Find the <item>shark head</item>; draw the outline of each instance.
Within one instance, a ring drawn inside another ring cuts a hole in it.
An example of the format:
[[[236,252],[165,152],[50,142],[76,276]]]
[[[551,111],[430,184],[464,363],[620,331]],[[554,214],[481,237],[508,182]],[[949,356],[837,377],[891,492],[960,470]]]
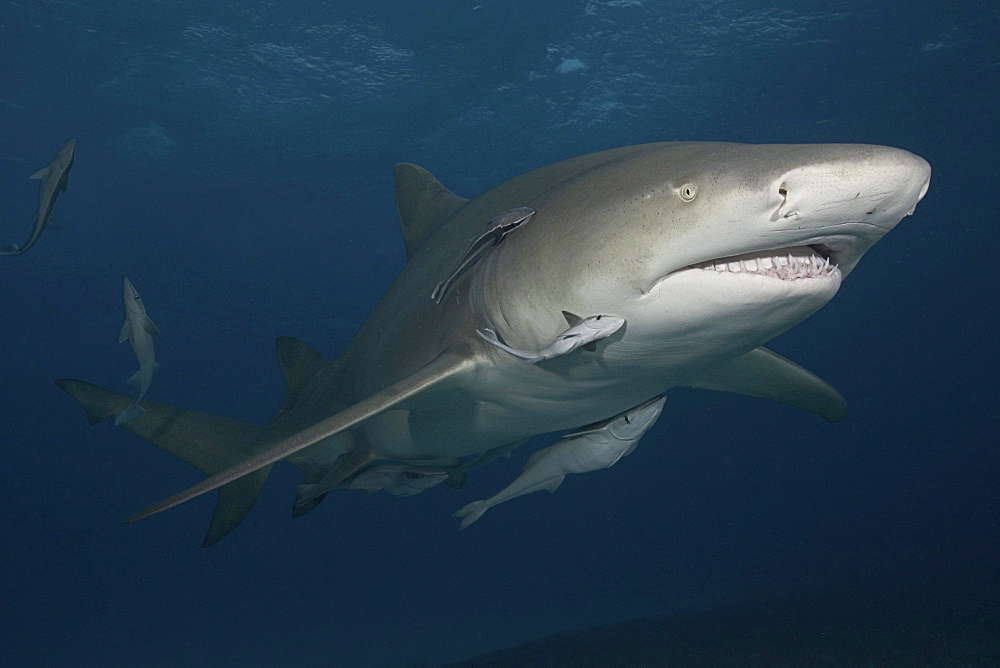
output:
[[[135,318],[144,314],[144,306],[140,296],[127,277],[123,277],[123,284],[122,288],[123,296],[123,303],[126,315],[133,315]]]
[[[713,360],[751,350],[803,320],[830,300],[867,250],[914,209],[929,187],[930,166],[921,158],[901,149],[867,145],[755,145],[670,142],[599,153],[526,203],[537,212],[530,224],[513,234],[488,258],[480,277],[481,311],[503,338],[519,348],[537,346],[558,334],[560,311],[612,314],[626,319],[625,331],[608,340],[606,358],[646,362],[664,355],[703,366]]]

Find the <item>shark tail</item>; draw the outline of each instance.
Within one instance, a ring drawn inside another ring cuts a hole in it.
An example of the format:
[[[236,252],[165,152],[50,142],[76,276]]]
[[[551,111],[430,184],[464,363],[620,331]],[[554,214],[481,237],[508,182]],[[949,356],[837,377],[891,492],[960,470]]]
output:
[[[463,530],[476,521],[491,507],[487,500],[479,500],[468,504],[454,513],[452,517],[460,517],[463,519],[458,530]]]
[[[109,391],[79,380],[61,379],[55,383],[84,408],[89,423],[94,424],[107,417],[115,416],[117,421],[123,416],[130,416],[136,407],[140,411],[134,418],[120,422],[125,428],[189,464],[208,476],[234,465],[251,455],[261,427],[230,420],[220,417],[150,401],[135,404],[130,396]],[[211,522],[202,545],[207,547],[221,540],[243,520],[258,497],[270,470],[268,466],[222,487]]]

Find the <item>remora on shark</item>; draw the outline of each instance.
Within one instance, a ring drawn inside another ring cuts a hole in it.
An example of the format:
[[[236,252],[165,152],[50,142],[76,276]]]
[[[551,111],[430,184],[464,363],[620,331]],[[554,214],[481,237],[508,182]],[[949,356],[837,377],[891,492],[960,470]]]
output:
[[[407,163],[395,167],[397,205],[408,258],[406,266],[340,357],[330,363],[301,341],[279,337],[276,350],[288,389],[275,417],[262,427],[152,402],[142,402],[145,413],[125,427],[201,470],[207,479],[132,516],[137,520],[218,488],[221,494],[204,545],[220,540],[246,516],[275,461],[286,460],[304,470],[305,484],[331,490],[386,460],[432,473],[461,471],[464,457],[479,454],[483,461],[535,435],[576,428],[620,415],[679,385],[762,397],[813,411],[831,421],[844,417],[847,405],[837,391],[809,372],[760,346],[808,317],[831,299],[865,252],[914,208],[927,191],[931,169],[925,160],[904,150],[872,145],[753,145],[683,142],[628,146],[566,160],[522,174],[469,201],[454,195],[423,169]],[[583,318],[603,314],[623,319],[626,324],[590,351],[579,349],[532,365],[486,341],[475,332],[490,329],[513,350],[542,351],[566,330],[565,311]],[[440,304],[428,298],[491,218],[520,206],[534,211],[531,221],[508,234],[452,282]],[[132,399],[79,381],[62,380],[57,383],[83,405],[91,422],[120,413]],[[310,511],[323,497],[319,495],[296,503],[296,515]]]

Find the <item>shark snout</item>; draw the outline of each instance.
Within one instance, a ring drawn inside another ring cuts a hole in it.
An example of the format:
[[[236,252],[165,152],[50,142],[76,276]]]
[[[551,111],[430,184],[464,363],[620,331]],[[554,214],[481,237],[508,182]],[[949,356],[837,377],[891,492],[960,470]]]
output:
[[[801,235],[799,243],[810,246],[840,266],[846,276],[867,249],[914,211],[917,204],[928,192],[931,169],[926,160],[905,150],[888,147],[859,145],[836,147],[812,162],[787,171],[775,181],[773,188],[776,203],[770,217],[772,225],[786,235]]]
[[[881,168],[891,189],[888,199],[898,201],[899,209],[905,211],[904,216],[913,214],[916,206],[924,197],[928,191],[930,182],[931,170],[930,164],[922,157],[901,149],[882,147],[886,155],[883,159],[886,165]]]
[[[779,201],[771,216],[772,222],[788,221],[801,226],[816,227],[858,224],[874,226],[887,232],[914,209],[929,187],[930,167],[925,160],[904,150],[886,147],[872,147],[871,154],[799,166],[782,175],[774,186]]]
[[[929,163],[915,155],[914,157],[920,160],[925,168],[925,174],[922,186],[913,205],[906,214],[911,215],[914,213],[916,206],[924,197],[929,189],[931,169]]]

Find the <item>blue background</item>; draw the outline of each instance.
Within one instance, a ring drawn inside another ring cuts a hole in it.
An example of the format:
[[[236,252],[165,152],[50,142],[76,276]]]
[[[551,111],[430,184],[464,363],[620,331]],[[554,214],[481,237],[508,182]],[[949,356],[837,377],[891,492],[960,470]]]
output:
[[[551,632],[651,615],[711,608],[734,599],[767,601],[794,591],[894,588],[918,598],[946,590],[956,601],[996,597],[998,558],[997,335],[998,86],[1000,9],[987,2],[838,2],[422,0],[200,2],[193,0],[0,1],[0,242],[22,243],[34,211],[38,182],[27,180],[69,136],[77,139],[76,164],[49,229],[29,254],[0,258],[0,434],[0,632],[8,665],[226,665],[369,666],[454,660]],[[528,169],[579,154],[632,143],[666,140],[880,143],[906,148],[928,159],[934,170],[930,192],[914,214],[869,253],[832,303],[771,346],[834,384],[851,402],[849,418],[834,425],[784,406],[704,392],[672,391],[660,421],[631,456],[609,471],[568,480],[558,493],[514,500],[461,534],[451,512],[495,491],[518,472],[521,453],[477,473],[461,491],[442,486],[410,499],[342,493],[302,520],[288,518],[298,471],[278,466],[252,513],[235,533],[211,550],[198,549],[214,500],[206,497],[135,525],[120,525],[123,516],[198,481],[198,473],[107,421],[90,428],[78,406],[51,383],[57,377],[81,378],[126,393],[136,360],[119,344],[122,275],[130,276],[158,327],[158,370],[148,398],[251,422],[266,421],[279,403],[283,386],[272,348],[277,334],[299,337],[333,359],[404,264],[390,178],[393,162],[425,165],[458,195],[471,196]]]

